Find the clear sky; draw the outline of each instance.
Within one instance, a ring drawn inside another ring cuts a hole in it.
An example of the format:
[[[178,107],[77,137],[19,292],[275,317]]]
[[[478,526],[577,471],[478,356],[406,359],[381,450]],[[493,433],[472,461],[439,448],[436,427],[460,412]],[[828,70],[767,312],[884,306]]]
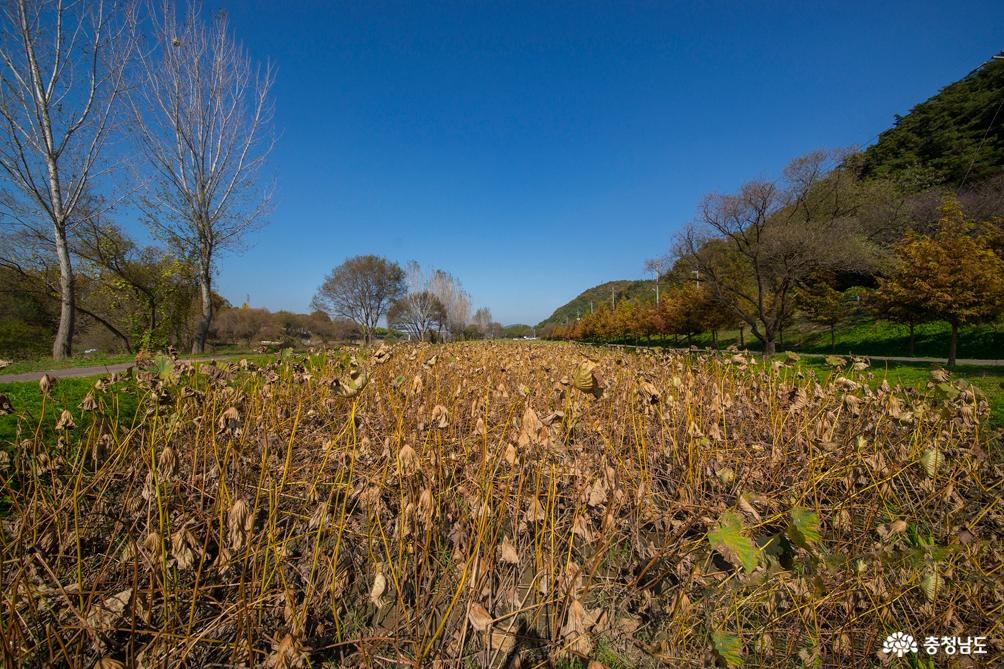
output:
[[[222,259],[219,292],[238,305],[249,292],[252,306],[304,311],[326,272],[349,256],[370,253],[444,269],[460,277],[476,306],[487,305],[501,323],[537,322],[584,289],[607,280],[642,277],[644,259],[660,255],[707,191],[729,191],[747,179],[776,175],[789,159],[813,149],[868,144],[899,115],[1004,48],[1004,2],[738,2],[525,2],[323,2],[319,0],[207,0],[207,10],[227,9],[235,32],[256,59],[270,59],[278,67],[276,124],[281,136],[268,168],[277,181],[276,204],[269,227],[254,235],[246,252]]]

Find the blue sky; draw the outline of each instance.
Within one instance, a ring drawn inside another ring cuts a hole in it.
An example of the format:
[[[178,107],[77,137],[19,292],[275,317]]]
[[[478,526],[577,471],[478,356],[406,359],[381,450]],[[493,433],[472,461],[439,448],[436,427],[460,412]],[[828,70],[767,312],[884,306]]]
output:
[[[325,273],[349,256],[370,253],[444,269],[460,277],[476,306],[487,305],[502,323],[536,322],[586,288],[609,279],[642,277],[644,259],[662,254],[707,191],[727,191],[751,178],[776,175],[789,159],[813,149],[868,144],[901,113],[967,73],[1003,47],[1004,2],[473,2],[323,2],[319,0],[219,0],[207,2],[207,10],[227,9],[235,32],[254,57],[277,65],[276,125],[281,137],[267,170],[277,181],[275,208],[268,227],[252,236],[248,250],[222,258],[217,289],[237,305],[249,294],[253,306],[304,311]]]

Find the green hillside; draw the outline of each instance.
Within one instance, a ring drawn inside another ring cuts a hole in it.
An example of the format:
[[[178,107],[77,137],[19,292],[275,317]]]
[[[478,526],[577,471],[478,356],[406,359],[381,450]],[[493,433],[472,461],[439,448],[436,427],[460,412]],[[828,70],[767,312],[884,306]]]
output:
[[[880,134],[877,142],[858,155],[862,176],[895,179],[916,190],[939,185],[957,187],[965,180],[968,187],[992,176],[1004,174],[1004,59],[991,59],[960,80],[945,87],[935,95],[916,106],[905,116],[897,116],[894,126]],[[654,297],[651,280],[615,280],[590,288],[559,308],[538,326],[569,322],[590,311],[591,305],[610,304],[612,287],[616,293],[616,300],[635,298],[650,300]]]
[[[617,302],[626,299],[639,299],[649,301],[654,301],[654,284],[652,280],[637,279],[639,280],[614,280],[589,288],[567,303],[559,307],[546,319],[537,325],[541,327],[550,324],[561,324],[573,321],[579,316],[587,313],[603,304],[610,305],[612,297]]]
[[[970,185],[989,177],[1002,174],[1004,160],[1004,59],[988,61],[962,79],[947,86],[931,98],[917,105],[906,116],[897,116],[894,126],[880,135],[878,141],[862,153],[864,176],[891,177],[914,184],[918,188],[943,184],[957,187],[965,180]]]

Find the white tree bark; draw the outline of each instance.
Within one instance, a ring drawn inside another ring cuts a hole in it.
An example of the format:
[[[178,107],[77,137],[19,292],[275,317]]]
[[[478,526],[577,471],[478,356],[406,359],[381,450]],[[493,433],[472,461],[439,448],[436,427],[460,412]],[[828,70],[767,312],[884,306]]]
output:
[[[23,225],[33,226],[43,219],[51,230],[52,247],[60,272],[59,287],[60,319],[53,347],[53,357],[59,359],[71,355],[75,315],[74,275],[67,238],[79,205],[93,179],[103,172],[99,164],[119,97],[124,89],[125,69],[133,51],[135,31],[134,14],[130,3],[68,2],[61,0],[14,0],[3,5],[0,15],[3,24],[0,47],[0,168],[15,187],[16,195],[6,203],[22,215],[13,217]]]

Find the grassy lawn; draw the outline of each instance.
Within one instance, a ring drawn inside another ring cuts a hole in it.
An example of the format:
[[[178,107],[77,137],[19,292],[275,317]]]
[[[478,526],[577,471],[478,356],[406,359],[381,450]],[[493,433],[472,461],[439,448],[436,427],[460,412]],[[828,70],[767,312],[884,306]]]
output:
[[[99,366],[130,362],[135,359],[135,354],[118,354],[96,353],[94,354],[80,354],[68,359],[58,360],[48,357],[30,360],[24,360],[16,361],[1,370],[0,374],[15,374],[38,371],[39,372],[58,369],[67,369],[80,367]]]
[[[1,370],[0,375],[17,374],[37,371],[41,372],[50,370],[109,365],[132,362],[135,358],[135,354],[123,353],[112,354],[99,352],[91,354],[80,353],[70,358],[62,360],[55,360],[50,357],[16,361]],[[212,352],[196,355],[182,354],[181,358],[210,358],[218,356],[250,353],[247,349],[233,346],[218,347]]]
[[[100,375],[93,376],[55,379],[48,399],[43,397],[37,381],[0,383],[0,394],[8,398],[13,408],[13,414],[0,416],[0,448],[11,447],[17,437],[17,424],[18,414],[27,414],[30,420],[22,423],[21,429],[42,429],[47,443],[54,443],[56,438],[55,425],[63,409],[69,410],[78,426],[89,425],[89,417],[81,421],[82,413],[78,406]],[[117,386],[119,391],[108,396],[114,396],[117,403],[119,424],[130,424],[135,414],[137,403],[135,386],[130,380]],[[275,356],[255,354],[246,356],[248,360],[258,365],[266,364]],[[224,355],[218,351],[215,355]]]
[[[78,406],[92,387],[97,377],[57,379],[48,399],[44,398],[37,382],[0,383],[0,395],[7,395],[15,414],[0,416],[0,448],[12,446],[18,437],[17,430],[18,414],[26,414],[28,418],[22,422],[21,430],[41,430],[47,443],[54,443],[57,435],[55,425],[63,409],[69,410],[78,426],[86,426],[88,421]],[[109,397],[115,397],[118,409],[119,422],[129,423],[135,414],[137,403],[134,386],[130,383]]]
[[[952,371],[953,377],[963,379],[983,392],[991,406],[990,424],[998,428],[1004,428],[1004,367],[961,365]],[[931,369],[943,368],[943,365],[932,363],[915,363],[884,361],[874,361],[869,370],[874,373],[874,377],[870,382],[873,387],[886,380],[893,385],[897,384],[922,390],[926,387]],[[802,358],[798,364],[807,369],[813,369],[821,379],[834,371],[822,358]]]
[[[910,351],[908,326],[881,321],[862,320],[836,329],[835,349],[831,350],[829,329],[804,322],[798,322],[785,330],[783,340],[776,342],[778,351],[790,350],[807,353],[903,357],[947,358],[950,330],[948,323],[928,323],[916,326],[913,355]],[[1004,349],[1004,324],[960,327],[958,349],[958,358],[963,359],[1000,359]],[[649,338],[616,340],[607,343],[683,347],[688,346],[687,338],[682,336],[654,336]],[[719,349],[740,345],[739,330],[723,330],[718,332],[717,345]],[[689,343],[700,348],[714,348],[711,333],[702,333],[692,337]],[[742,347],[751,351],[761,351],[761,343],[746,329]]]
[[[923,357],[946,358],[949,346],[950,326],[946,323],[925,323],[915,327],[914,354],[910,353],[908,326],[881,321],[866,321],[847,325],[836,330],[836,351],[840,354],[875,355],[901,357]],[[1004,328],[989,325],[960,328],[958,351],[959,358],[980,359],[998,359],[1004,349]],[[817,327],[786,336],[785,346],[804,352],[831,353],[829,329]]]

